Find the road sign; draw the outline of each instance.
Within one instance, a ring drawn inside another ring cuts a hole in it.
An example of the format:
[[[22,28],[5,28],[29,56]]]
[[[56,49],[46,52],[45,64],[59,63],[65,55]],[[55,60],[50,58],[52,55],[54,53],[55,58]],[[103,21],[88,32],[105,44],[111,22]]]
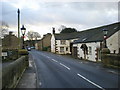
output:
[[[8,52],[2,52],[2,56],[8,56],[7,53]]]

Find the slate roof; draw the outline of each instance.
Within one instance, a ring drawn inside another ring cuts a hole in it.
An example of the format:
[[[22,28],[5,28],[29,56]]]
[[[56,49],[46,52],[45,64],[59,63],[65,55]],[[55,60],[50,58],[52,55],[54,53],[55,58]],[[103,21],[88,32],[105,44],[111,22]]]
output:
[[[107,29],[108,31],[107,37],[109,37],[119,30],[120,30],[120,22],[116,22],[118,23],[114,23],[112,24],[99,27],[86,30],[78,32],[70,33],[59,34],[55,34],[55,39],[58,40],[67,40],[79,38],[79,39],[74,41],[73,43],[79,43],[94,42],[103,41],[103,29]]]

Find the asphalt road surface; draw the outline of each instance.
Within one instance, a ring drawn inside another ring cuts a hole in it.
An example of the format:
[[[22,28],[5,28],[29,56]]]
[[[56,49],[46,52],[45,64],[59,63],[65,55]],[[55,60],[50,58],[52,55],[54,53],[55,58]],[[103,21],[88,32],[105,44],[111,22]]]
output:
[[[102,68],[101,67],[99,64],[87,62],[80,60],[75,59],[68,57],[60,55],[53,54],[48,52],[45,52],[33,50],[29,52],[32,55],[33,59],[35,62],[35,64],[37,72],[37,80],[39,88],[97,88],[105,90],[103,89],[108,88],[118,88],[118,74],[111,73]]]

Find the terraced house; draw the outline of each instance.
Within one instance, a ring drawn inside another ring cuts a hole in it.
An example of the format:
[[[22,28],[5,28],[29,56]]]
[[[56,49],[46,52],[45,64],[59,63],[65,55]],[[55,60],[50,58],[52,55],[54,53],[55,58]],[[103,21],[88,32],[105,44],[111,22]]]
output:
[[[71,33],[62,33],[56,34],[54,30],[53,29],[53,33],[51,39],[51,52],[59,54],[71,54],[72,50],[72,43],[70,42],[74,42],[73,41],[78,39],[79,38],[79,34],[81,34],[77,32]]]
[[[83,59],[87,59],[93,61],[101,61],[101,50],[103,47],[104,42],[103,44],[104,37],[103,30],[103,29],[107,29],[108,30],[107,39],[107,45],[110,51],[110,53],[116,53],[116,54],[120,53],[120,40],[119,42],[120,34],[120,29],[119,27],[120,23],[114,23],[112,24],[99,27],[86,30],[78,32],[71,33],[57,34],[56,34],[54,30],[51,38],[51,52],[59,54],[71,54],[75,57]],[[83,49],[84,46],[87,50],[86,54]]]
[[[51,40],[50,42],[51,38],[51,35],[52,34],[48,33],[44,35],[42,39],[38,41],[35,45],[36,49],[44,51],[49,51],[50,53],[51,49]]]
[[[120,23],[116,23],[108,25],[107,25],[91,29],[81,32],[83,34],[81,34],[79,39],[74,41],[73,44],[73,48],[77,50],[75,50],[71,53],[77,53],[73,55],[76,55],[76,57],[86,59],[92,61],[101,61],[101,51],[103,47],[104,43],[103,44],[104,38],[103,30],[105,29],[108,30],[107,38],[106,40],[108,49],[110,50],[110,53],[119,54],[120,52],[120,38],[119,40],[120,36]],[[88,52],[84,52],[83,47],[86,47],[87,51]]]

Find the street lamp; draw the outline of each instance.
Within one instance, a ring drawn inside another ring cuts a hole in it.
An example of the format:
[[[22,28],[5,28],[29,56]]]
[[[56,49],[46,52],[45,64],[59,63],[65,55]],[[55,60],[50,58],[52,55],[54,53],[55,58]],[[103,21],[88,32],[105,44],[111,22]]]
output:
[[[22,49],[26,48],[24,46],[24,38],[26,30],[26,29],[23,24],[21,30],[23,37],[22,36],[23,40],[23,45]]]
[[[104,48],[107,48],[107,43],[106,42],[108,30],[107,29],[103,29],[104,39]]]

